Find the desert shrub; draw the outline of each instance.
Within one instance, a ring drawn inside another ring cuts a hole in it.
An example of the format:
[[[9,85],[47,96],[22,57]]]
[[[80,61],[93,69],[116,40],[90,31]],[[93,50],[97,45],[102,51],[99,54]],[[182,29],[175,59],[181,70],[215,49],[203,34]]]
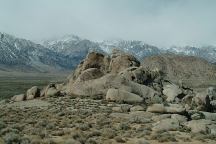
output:
[[[131,107],[131,106],[126,104],[122,104],[120,107],[122,112],[129,112],[129,111]]]
[[[150,119],[142,118],[144,117],[135,116],[131,118],[130,118],[128,122],[131,123],[138,123],[136,124],[148,123],[152,121]]]
[[[22,138],[21,139],[21,144],[30,144],[31,142],[29,138],[28,137],[24,137]]]
[[[43,138],[47,137],[47,135],[46,131],[42,130],[39,134],[40,138],[45,139]]]
[[[95,139],[91,138],[89,138],[86,142],[86,144],[97,144],[97,141]]]
[[[80,130],[85,131],[89,129],[90,129],[91,125],[86,123],[81,124],[83,123],[79,124],[79,126],[78,126]]]
[[[16,129],[13,129],[8,127],[6,128],[5,128],[0,131],[0,135],[6,135],[8,133],[13,133],[18,134],[20,132]]]
[[[42,140],[37,138],[35,138],[31,140],[31,144],[41,144],[42,142]]]
[[[119,130],[129,130],[130,128],[129,124],[127,123],[120,123],[118,127]]]
[[[109,120],[106,116],[102,115],[101,116],[100,118],[96,120],[96,123],[100,128],[106,125],[110,125],[111,123],[110,118]]]
[[[42,141],[42,144],[57,144],[54,140],[50,139],[46,139]]]
[[[72,138],[68,139],[63,143],[66,144],[80,144],[80,143]]]
[[[154,140],[158,140],[160,142],[177,142],[177,141],[174,135],[171,134],[167,132],[162,132],[164,133],[157,133],[151,136],[151,139]]]
[[[13,129],[17,129],[19,131],[23,130],[24,126],[20,124],[15,124],[10,127]]]
[[[190,136],[193,138],[200,141],[204,142],[208,139],[214,140],[215,142],[216,138],[216,135],[211,134],[199,133],[194,133]]]
[[[73,139],[78,141],[82,144],[85,144],[86,140],[86,138],[83,133],[79,132],[77,132],[72,135]]]
[[[125,143],[125,139],[124,141],[121,137],[117,136],[116,138],[115,136],[115,141],[119,143]]]
[[[104,96],[102,95],[96,94],[98,95],[93,95],[90,97],[94,100],[99,100],[103,99]]]
[[[151,144],[149,142],[144,139],[140,139],[137,144]]]
[[[63,136],[65,134],[63,130],[55,130],[57,131],[53,131],[52,134],[54,136]]]
[[[181,140],[185,142],[191,142],[191,139],[188,137],[181,137]]]
[[[3,137],[5,144],[17,144],[21,143],[21,139],[20,135],[19,135],[15,133],[12,132],[8,133]]]
[[[46,128],[52,130],[56,128],[56,124],[52,122],[51,122],[47,124]]]
[[[39,121],[36,125],[36,127],[46,127],[47,126],[49,122],[46,120],[43,120]]]
[[[88,138],[94,137],[97,136],[101,136],[101,132],[96,130],[93,131],[88,134]]]
[[[114,138],[116,136],[116,132],[110,128],[105,128],[104,130],[103,128],[102,136],[110,139]]]
[[[1,130],[7,126],[3,121],[0,121],[0,130]]]

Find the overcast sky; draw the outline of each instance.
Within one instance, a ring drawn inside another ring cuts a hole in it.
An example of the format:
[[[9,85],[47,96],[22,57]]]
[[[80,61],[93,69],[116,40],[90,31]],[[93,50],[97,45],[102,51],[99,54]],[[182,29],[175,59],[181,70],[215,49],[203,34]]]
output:
[[[93,40],[97,40],[121,38],[122,39],[141,40],[147,43],[162,47],[167,47],[173,45],[216,45],[216,0],[0,0],[0,31],[15,35],[24,38],[32,40],[37,40],[45,39],[56,36],[61,36],[65,34],[74,34]]]

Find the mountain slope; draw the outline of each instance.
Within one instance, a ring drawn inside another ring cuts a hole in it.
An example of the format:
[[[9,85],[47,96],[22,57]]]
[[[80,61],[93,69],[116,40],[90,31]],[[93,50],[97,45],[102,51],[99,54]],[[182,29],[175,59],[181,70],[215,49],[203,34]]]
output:
[[[62,55],[58,53],[46,48],[40,44],[36,44],[28,40],[17,38],[13,36],[3,33],[1,33],[0,48],[0,65],[2,70],[6,70],[15,69],[23,71],[36,71],[43,72],[57,70],[61,70],[71,68],[70,61]]]
[[[185,55],[199,57],[205,59],[210,62],[213,63],[215,63],[216,61],[216,47],[212,46],[204,46],[199,48],[195,47],[185,46],[187,47],[172,47],[167,50],[167,52],[172,52],[170,53]]]
[[[92,51],[96,51],[107,54],[111,53],[112,49],[119,49],[128,53],[130,53],[137,57],[140,60],[150,56],[160,55],[166,53],[182,55],[199,57],[204,59],[212,63],[216,63],[216,47],[212,46],[201,47],[201,48],[186,46],[188,47],[172,47],[164,50],[154,46],[145,43],[141,41],[119,40],[112,40],[100,42],[95,42],[85,39],[79,37],[74,35],[66,35],[62,37],[57,38],[44,41],[42,44],[37,44],[28,40],[17,38],[13,36],[4,33],[0,33],[0,70],[7,71],[12,71],[16,70],[23,71],[30,71],[49,72],[56,71],[69,70],[73,69],[84,59],[88,52]]]
[[[176,80],[182,80],[183,82],[190,83],[194,83],[194,85],[202,85],[204,81],[206,85],[206,82],[216,82],[216,66],[203,59],[191,56],[185,56],[170,54],[163,54],[161,55],[148,57],[143,60],[142,65],[150,69],[158,69],[162,71],[167,77],[169,79]]]
[[[148,56],[157,55],[161,53],[161,50],[154,46],[143,43],[145,42],[139,41],[131,41],[119,40],[116,40],[112,41],[104,41],[100,43],[99,44],[102,50],[108,52],[106,53],[111,53],[112,49],[116,49],[116,48],[132,54],[138,58],[141,59]]]
[[[44,47],[46,47],[51,50],[64,56],[65,58],[70,60],[70,64],[73,68],[79,64],[81,60],[83,60],[89,51],[93,50],[100,49],[99,45],[98,44],[86,39],[81,39],[80,37],[72,35],[65,35],[65,36],[58,38],[47,40],[43,42]]]

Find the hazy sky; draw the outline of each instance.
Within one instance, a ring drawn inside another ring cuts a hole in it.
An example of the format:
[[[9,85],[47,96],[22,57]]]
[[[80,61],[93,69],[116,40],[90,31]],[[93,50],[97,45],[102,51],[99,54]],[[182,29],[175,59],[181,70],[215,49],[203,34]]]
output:
[[[32,40],[38,40],[55,36],[60,36],[66,34],[74,34],[93,40],[99,40],[115,38],[138,40],[142,40],[147,43],[162,47],[173,45],[204,45],[208,44],[212,45],[216,45],[216,0],[0,0],[0,31],[15,35],[24,38]]]

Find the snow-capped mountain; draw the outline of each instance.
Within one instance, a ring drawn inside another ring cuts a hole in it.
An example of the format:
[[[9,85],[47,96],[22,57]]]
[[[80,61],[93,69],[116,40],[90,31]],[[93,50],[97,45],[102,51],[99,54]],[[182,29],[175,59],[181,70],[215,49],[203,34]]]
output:
[[[167,52],[178,54],[184,55],[193,56],[205,59],[210,62],[213,63],[215,63],[216,61],[216,47],[212,46],[195,47],[188,46],[184,47],[178,47],[174,46],[172,47],[168,49],[167,48]]]
[[[172,47],[165,50],[145,43],[141,41],[117,40],[108,40],[101,42],[95,42],[85,39],[79,37],[74,35],[65,35],[65,36],[44,41],[42,44],[37,44],[31,41],[14,37],[14,36],[4,33],[0,33],[0,70],[14,69],[26,71],[35,71],[48,72],[58,70],[70,70],[76,67],[85,57],[89,51],[99,51],[103,53],[107,54],[111,53],[112,49],[119,49],[126,52],[130,53],[134,55],[141,60],[149,56],[158,55],[162,53],[172,53],[176,54],[193,56],[203,58],[209,61],[209,62],[216,63],[216,47],[212,46],[203,47],[199,48],[187,46],[188,47]]]
[[[111,53],[112,49],[116,49],[115,48],[122,50],[126,52],[131,53],[137,57],[137,58],[142,59],[145,57],[155,55],[157,55],[161,53],[161,49],[160,51],[157,47],[150,45],[149,45],[141,41],[137,41],[131,40],[133,41],[119,40],[114,40],[112,41],[104,41],[100,43],[98,43],[101,49],[106,52],[109,53]]]
[[[73,67],[69,64],[70,61],[62,55],[43,46],[39,44],[36,44],[28,40],[17,38],[11,35],[9,35],[5,33],[0,33],[1,38],[0,41],[0,65],[1,70],[13,69],[14,70],[15,69],[23,71],[38,71],[43,72],[55,70],[59,70],[71,68]]]
[[[216,61],[216,47],[212,46],[201,47],[201,48],[187,46],[185,47],[180,47],[174,46],[167,49],[158,48],[158,47],[147,44],[141,41],[131,40],[120,40],[122,39],[107,40],[100,42],[94,42],[89,40],[83,39],[77,36],[71,35],[66,35],[66,36],[53,40],[46,41],[44,42],[44,46],[49,48],[55,50],[55,51],[70,57],[76,61],[78,61],[82,60],[89,51],[99,51],[101,52],[110,54],[113,48],[114,49],[119,49],[126,52],[130,53],[134,55],[139,59],[144,59],[144,58],[149,56],[158,55],[162,53],[172,53],[180,55],[184,55],[193,56],[205,59],[211,63],[215,63]]]
[[[84,59],[89,51],[96,50],[100,50],[100,48],[98,44],[89,40],[80,38],[80,37],[73,35],[65,35],[65,36],[58,38],[47,40],[43,42],[43,46],[60,54],[64,56],[65,58],[70,60],[71,62],[70,66],[71,65],[74,67],[80,63],[80,61]]]

